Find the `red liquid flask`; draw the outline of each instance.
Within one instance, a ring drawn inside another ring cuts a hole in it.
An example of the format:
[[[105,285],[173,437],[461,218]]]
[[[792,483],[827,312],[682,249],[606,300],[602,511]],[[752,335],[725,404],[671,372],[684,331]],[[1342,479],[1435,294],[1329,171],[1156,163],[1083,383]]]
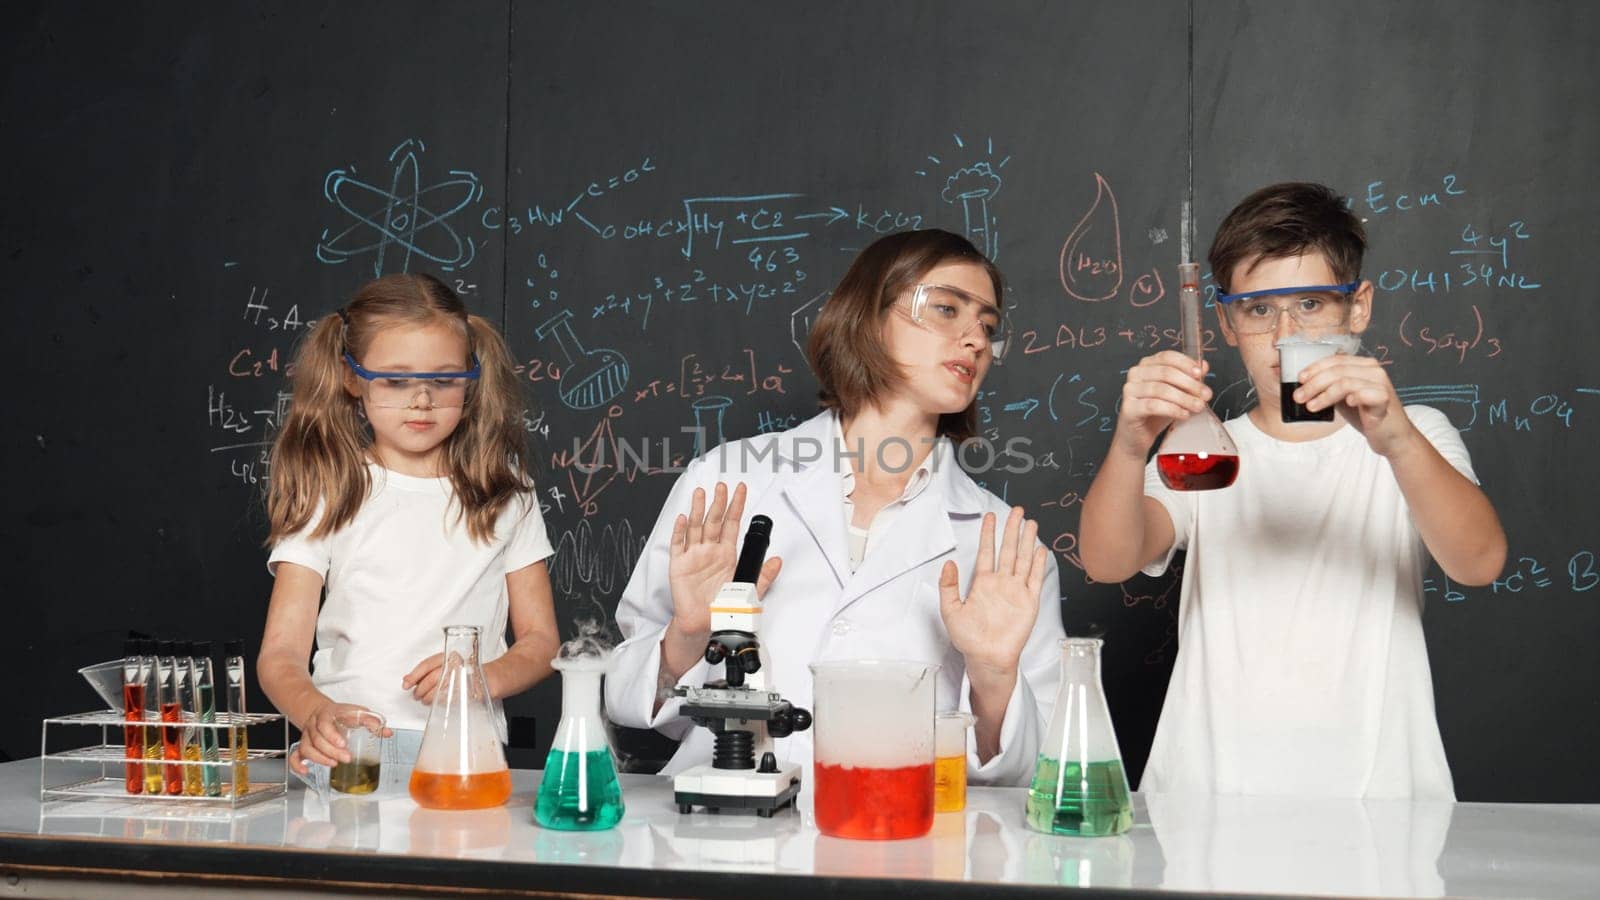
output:
[[[1186,418],[1174,421],[1163,437],[1157,453],[1157,469],[1162,481],[1169,489],[1177,491],[1199,491],[1226,488],[1235,481],[1239,468],[1238,452],[1221,421],[1208,406]],[[1198,362],[1202,360],[1201,330],[1199,320],[1198,265],[1193,263],[1180,264],[1180,287],[1179,298],[1183,352]]]
[[[1239,467],[1237,454],[1211,454],[1203,453],[1191,454],[1179,452],[1157,454],[1157,468],[1162,481],[1169,489],[1183,491],[1198,491],[1218,489],[1230,486],[1237,476]]]

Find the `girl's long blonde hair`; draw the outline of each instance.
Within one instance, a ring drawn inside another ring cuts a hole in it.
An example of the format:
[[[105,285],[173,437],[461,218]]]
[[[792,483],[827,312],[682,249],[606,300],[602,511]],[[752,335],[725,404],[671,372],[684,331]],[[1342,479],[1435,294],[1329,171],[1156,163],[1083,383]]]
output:
[[[523,426],[524,408],[510,352],[492,323],[469,313],[457,294],[439,280],[423,273],[384,276],[362,286],[343,310],[322,318],[303,340],[295,359],[290,410],[272,448],[267,507],[270,525],[269,546],[306,528],[321,503],[324,512],[309,537],[329,536],[352,521],[372,487],[365,459],[373,436],[361,413],[359,398],[350,391],[354,376],[342,357],[347,351],[359,361],[379,330],[400,325],[422,326],[443,322],[460,330],[481,365],[480,377],[469,388],[462,420],[443,444],[445,468],[471,539],[487,543],[493,536],[498,515],[520,494],[531,490]]]

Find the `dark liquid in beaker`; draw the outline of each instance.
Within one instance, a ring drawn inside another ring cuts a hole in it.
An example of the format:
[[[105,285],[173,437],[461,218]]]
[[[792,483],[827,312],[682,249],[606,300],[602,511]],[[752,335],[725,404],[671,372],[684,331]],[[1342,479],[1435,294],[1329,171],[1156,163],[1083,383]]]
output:
[[[1315,412],[1309,411],[1304,405],[1294,401],[1292,395],[1299,385],[1296,381],[1289,383],[1281,383],[1281,403],[1280,408],[1283,422],[1328,422],[1333,420],[1335,409],[1331,406],[1321,411]]]
[[[330,772],[330,786],[334,790],[349,794],[370,794],[380,785],[381,764],[377,762],[368,762],[354,761],[347,763],[341,763],[333,767]]]
[[[1234,482],[1238,474],[1239,464],[1237,455],[1180,453],[1165,453],[1157,455],[1157,469],[1164,484],[1170,489],[1180,491],[1199,491],[1226,488]]]

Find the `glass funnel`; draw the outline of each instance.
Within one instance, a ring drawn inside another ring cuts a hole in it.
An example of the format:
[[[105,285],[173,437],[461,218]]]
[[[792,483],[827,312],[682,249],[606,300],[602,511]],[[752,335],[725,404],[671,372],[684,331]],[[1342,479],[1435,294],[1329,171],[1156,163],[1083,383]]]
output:
[[[542,827],[563,830],[600,830],[614,827],[623,815],[624,805],[601,709],[602,678],[609,665],[606,656],[559,657],[551,663],[562,675],[562,715],[547,759],[535,806],[535,818]]]
[[[479,628],[472,626],[446,626],[442,676],[433,701],[408,789],[414,801],[422,807],[437,809],[475,809],[498,806],[510,796],[512,783],[479,654]]]
[[[1127,832],[1132,824],[1131,794],[1101,683],[1100,659],[1101,639],[1071,638],[1063,641],[1060,686],[1026,803],[1027,826],[1039,832],[1080,836],[1104,836]]]
[[[1156,457],[1157,469],[1163,483],[1170,489],[1180,491],[1201,491],[1228,487],[1235,481],[1239,467],[1238,451],[1217,415],[1208,406],[1186,418],[1175,420],[1163,437]],[[1199,268],[1195,263],[1180,264],[1180,285],[1179,298],[1182,351],[1197,362],[1203,361],[1203,339],[1200,321]]]

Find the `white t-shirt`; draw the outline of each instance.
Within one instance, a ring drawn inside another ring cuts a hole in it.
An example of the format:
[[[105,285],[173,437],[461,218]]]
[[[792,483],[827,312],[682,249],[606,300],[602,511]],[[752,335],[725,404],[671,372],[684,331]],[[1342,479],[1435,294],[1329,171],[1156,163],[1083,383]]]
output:
[[[445,625],[475,625],[481,628],[480,658],[485,664],[505,653],[508,610],[506,575],[547,558],[553,553],[536,500],[528,493],[501,512],[492,542],[472,542],[447,478],[417,478],[368,464],[373,488],[352,522],[332,535],[314,540],[307,537],[320,519],[321,509],[304,530],[281,541],[271,551],[267,567],[275,575],[278,562],[289,562],[309,568],[325,579],[325,595],[317,623],[311,679],[318,689],[339,702],[359,704],[383,713],[392,728],[422,729],[430,710],[401,687],[402,678],[424,659],[443,650]],[[503,712],[496,702],[496,714],[503,726]]]
[[[1145,492],[1165,506],[1175,530],[1174,550],[1186,549],[1178,622],[1178,654],[1140,790],[1383,798],[1454,799],[1452,782],[1435,716],[1431,677],[1421,619],[1427,554],[1387,460],[1372,452],[1361,434],[1348,425],[1319,440],[1297,443],[1275,440],[1242,416],[1225,424],[1240,453],[1240,473],[1230,489],[1174,493],[1163,486],[1152,462],[1146,469]],[[1431,407],[1407,406],[1404,411],[1449,464],[1476,483],[1466,448],[1445,416]],[[1171,560],[1171,552],[1143,571],[1159,576]]]

